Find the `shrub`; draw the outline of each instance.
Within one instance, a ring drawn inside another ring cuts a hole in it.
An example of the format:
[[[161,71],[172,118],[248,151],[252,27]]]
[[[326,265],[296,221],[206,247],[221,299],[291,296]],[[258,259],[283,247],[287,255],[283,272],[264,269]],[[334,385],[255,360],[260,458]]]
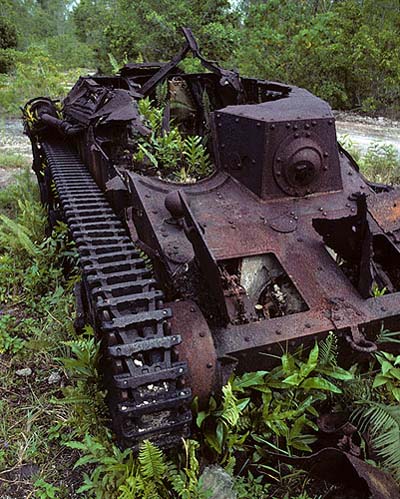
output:
[[[0,75],[0,111],[8,113],[17,113],[21,107],[31,98],[39,96],[43,96],[55,98],[62,97],[68,92],[69,88],[83,71],[79,69],[63,71],[63,67],[52,59],[47,51],[40,47],[36,46],[32,46],[25,52],[14,52],[17,56],[15,64],[15,72],[11,75]]]
[[[13,24],[3,17],[0,20],[0,49],[16,48],[18,43],[16,27]]]

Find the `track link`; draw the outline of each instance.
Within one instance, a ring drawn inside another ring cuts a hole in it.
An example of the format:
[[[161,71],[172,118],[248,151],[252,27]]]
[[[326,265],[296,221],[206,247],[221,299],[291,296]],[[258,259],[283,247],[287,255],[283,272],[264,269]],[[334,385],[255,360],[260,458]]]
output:
[[[102,341],[103,349],[103,358],[100,366],[108,393],[108,403],[117,440],[124,447],[136,448],[141,440],[148,439],[160,446],[167,447],[178,445],[182,437],[189,436],[191,417],[190,409],[191,389],[184,386],[183,377],[187,369],[186,363],[178,361],[174,347],[182,341],[179,335],[171,335],[168,319],[172,316],[171,310],[164,307],[162,292],[157,289],[156,282],[140,253],[129,238],[122,223],[113,212],[105,196],[96,184],[89,171],[72,148],[61,142],[42,142],[41,147],[42,154],[48,166],[58,194],[59,209],[67,223],[80,255],[84,295],[83,300],[87,315]]]

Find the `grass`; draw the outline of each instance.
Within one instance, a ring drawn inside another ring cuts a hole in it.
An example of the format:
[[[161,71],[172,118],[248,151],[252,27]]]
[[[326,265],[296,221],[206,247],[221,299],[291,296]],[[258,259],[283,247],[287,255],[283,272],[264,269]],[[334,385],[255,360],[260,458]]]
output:
[[[337,138],[341,144],[353,157],[358,164],[362,173],[365,175],[368,180],[379,183],[390,184],[400,184],[400,154],[392,144],[378,141],[370,144],[364,154],[360,149],[347,134]]]
[[[34,489],[46,489],[44,483],[55,481],[59,484],[56,498],[73,497],[74,473],[70,471],[76,459],[76,452],[61,445],[55,437],[55,422],[67,419],[69,410],[52,402],[53,398],[60,397],[62,386],[68,382],[62,365],[57,359],[65,350],[61,342],[71,336],[73,313],[73,298],[60,269],[59,258],[44,235],[44,213],[37,199],[37,191],[28,172],[19,176],[16,182],[0,192],[0,213],[12,216],[14,221],[22,227],[30,226],[29,238],[41,251],[41,256],[34,256],[19,242],[16,234],[11,235],[3,224],[0,231],[0,239],[3,243],[0,253],[0,391],[3,395],[0,404],[0,497],[20,498],[31,497],[52,497],[50,492],[46,495],[34,495]],[[4,241],[8,234],[13,243],[5,246]],[[52,374],[58,381],[50,384]]]
[[[31,163],[31,158],[25,155],[17,153],[4,152],[0,151],[0,168],[7,169],[21,169],[29,167]]]

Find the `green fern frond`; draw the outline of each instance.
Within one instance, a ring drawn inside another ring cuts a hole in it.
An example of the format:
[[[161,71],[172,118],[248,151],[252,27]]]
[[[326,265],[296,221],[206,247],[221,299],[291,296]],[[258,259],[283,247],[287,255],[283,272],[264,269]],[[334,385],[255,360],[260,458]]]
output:
[[[17,241],[19,247],[28,253],[31,257],[36,257],[40,254],[40,250],[38,246],[31,240],[30,235],[29,229],[23,225],[18,223],[13,220],[2,214],[0,215],[0,219],[3,224],[6,228],[16,239],[12,242],[10,238],[10,245],[15,246]]]
[[[162,480],[167,469],[163,452],[148,440],[146,440],[141,444],[138,458],[140,463],[140,468],[144,479],[155,482],[159,482]]]
[[[318,361],[321,366],[332,366],[332,367],[337,365],[338,348],[337,341],[337,337],[331,330],[326,337],[326,338],[319,342],[319,350]]]
[[[233,395],[232,385],[230,382],[222,388],[223,394],[223,402],[221,418],[231,427],[235,426],[238,422],[240,414],[240,412],[237,406],[237,398]]]
[[[361,406],[354,411],[352,415],[352,420],[358,425],[361,432],[368,430],[371,436],[371,444],[382,461],[383,466],[390,472],[394,473],[396,479],[400,481],[400,405],[387,405],[373,401],[362,401],[358,402]]]

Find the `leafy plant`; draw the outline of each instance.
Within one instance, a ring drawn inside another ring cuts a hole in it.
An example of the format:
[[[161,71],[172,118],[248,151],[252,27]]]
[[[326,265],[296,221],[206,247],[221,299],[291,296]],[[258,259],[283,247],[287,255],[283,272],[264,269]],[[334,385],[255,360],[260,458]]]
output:
[[[400,478],[400,405],[388,405],[370,400],[360,401],[356,402],[358,406],[352,414],[353,421],[359,425],[360,432],[368,431],[371,444],[374,449],[381,460],[384,467],[392,472],[398,481]]]
[[[14,354],[21,350],[24,346],[24,340],[16,335],[11,335],[9,331],[11,331],[16,324],[16,318],[8,314],[0,316],[0,354],[9,352]]]
[[[202,137],[192,136],[183,137],[177,126],[172,124],[171,128],[168,132],[162,130],[163,109],[155,107],[147,97],[139,101],[139,110],[151,132],[148,137],[139,139],[138,148],[133,157],[134,166],[139,170],[144,166],[155,174],[172,181],[181,182],[193,182],[210,174],[212,170],[209,154],[204,146]]]
[[[39,478],[35,483],[34,485],[35,489],[35,494],[38,499],[57,499],[58,497],[58,493],[60,492],[60,488],[56,487],[42,479],[43,478]]]
[[[382,351],[375,354],[375,357],[379,363],[382,371],[375,376],[372,387],[376,388],[380,387],[385,388],[388,398],[393,398],[398,402],[400,402],[400,368],[395,366],[400,366],[400,355],[396,356],[387,352]]]
[[[184,499],[207,499],[208,493],[202,489],[201,481],[199,481],[199,465],[195,454],[199,444],[189,440],[185,444],[186,464],[180,466],[168,460],[164,453],[153,444],[146,440],[141,444],[138,457],[135,457],[130,449],[121,451],[109,442],[103,442],[86,434],[82,442],[72,441],[64,444],[71,448],[79,450],[83,455],[74,465],[78,467],[89,464],[95,465],[95,469],[90,476],[85,474],[84,483],[77,491],[82,494],[93,494],[99,499],[105,498],[132,499],[166,499],[171,497],[171,492],[177,497]]]
[[[212,397],[208,409],[199,413],[197,417],[197,424],[202,430],[206,444],[216,453],[223,456],[223,462],[231,459],[233,452],[250,445],[248,441],[249,436],[256,442],[280,452],[291,454],[294,450],[307,452],[311,451],[310,446],[317,438],[306,429],[317,430],[315,419],[318,415],[317,406],[328,397],[326,393],[340,394],[341,390],[335,381],[347,381],[353,378],[351,373],[335,365],[335,341],[330,334],[325,342],[321,356],[317,342],[304,361],[302,348],[294,354],[284,353],[280,359],[281,364],[272,370],[247,373],[232,379],[224,389],[221,403],[218,405]]]

